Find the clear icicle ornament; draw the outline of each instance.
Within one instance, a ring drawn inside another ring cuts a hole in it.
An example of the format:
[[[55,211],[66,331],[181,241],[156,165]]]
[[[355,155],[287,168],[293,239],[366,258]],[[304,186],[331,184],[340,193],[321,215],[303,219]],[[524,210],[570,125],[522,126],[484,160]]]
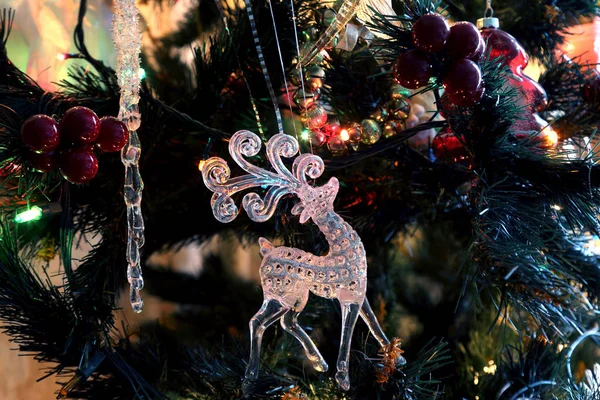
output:
[[[263,306],[250,321],[250,357],[245,376],[248,381],[257,380],[258,374],[262,336],[267,327],[279,320],[283,328],[300,342],[308,359],[317,371],[326,371],[328,366],[313,341],[297,322],[298,316],[306,305],[310,292],[324,298],[337,298],[342,310],[342,337],[336,365],[336,381],[343,390],[350,390],[349,359],[352,335],[357,319],[362,318],[382,348],[391,346],[365,296],[367,283],[367,260],[362,241],[356,231],[335,212],[333,204],[340,184],[334,176],[325,185],[313,187],[308,179],[317,179],[324,171],[324,161],[314,154],[303,154],[296,157],[290,172],[281,158],[293,158],[300,151],[297,139],[285,134],[275,134],[266,144],[266,155],[275,172],[263,169],[250,163],[246,158],[257,155],[261,147],[260,137],[249,131],[239,131],[232,136],[229,145],[229,153],[233,159],[247,174],[231,178],[231,170],[224,159],[216,157],[209,158],[202,166],[203,181],[213,193],[211,204],[215,218],[222,222],[231,222],[238,214],[239,210],[231,196],[241,191],[259,187],[267,192],[262,196],[252,191],[243,196],[242,206],[252,221],[263,222],[272,217],[280,200],[288,194],[296,195],[300,201],[292,208],[291,213],[299,216],[301,224],[310,220],[317,225],[328,241],[329,253],[323,256],[317,256],[300,249],[282,246],[276,247],[263,237],[259,239],[260,251],[263,257],[260,272],[264,298]],[[394,360],[399,366],[407,363],[401,355]]]
[[[130,292],[129,296],[132,309],[137,313],[142,312],[144,304],[140,292],[144,285],[140,263],[140,249],[144,244],[144,223],[141,209],[143,182],[139,169],[139,163],[141,152],[141,144],[136,131],[140,128],[141,118],[138,105],[139,101],[140,79],[139,71],[140,66],[141,35],[139,26],[138,11],[133,0],[116,0],[112,32],[117,56],[116,74],[121,91],[120,106],[118,118],[126,124],[129,130],[129,143],[122,149],[121,159],[125,169],[124,192],[124,198],[127,210],[127,218],[128,232],[126,258],[128,263],[127,276],[130,286]]]

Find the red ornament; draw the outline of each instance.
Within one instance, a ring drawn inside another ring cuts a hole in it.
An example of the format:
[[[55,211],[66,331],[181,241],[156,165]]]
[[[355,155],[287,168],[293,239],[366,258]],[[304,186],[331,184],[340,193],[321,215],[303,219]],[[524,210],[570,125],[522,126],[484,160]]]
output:
[[[394,64],[392,72],[395,79],[399,84],[409,89],[416,89],[427,84],[433,73],[431,63],[428,56],[416,50],[410,50],[401,54],[395,64]]]
[[[66,180],[72,183],[80,184],[85,183],[94,178],[98,170],[98,162],[94,153],[85,148],[73,148],[61,153],[59,161],[61,173]]]
[[[415,46],[418,49],[425,52],[436,52],[442,50],[446,44],[450,31],[447,23],[441,15],[437,14],[426,14],[419,18],[412,27],[412,39]]]
[[[450,32],[446,46],[447,55],[454,59],[461,59],[466,58],[477,61],[483,52],[485,45],[482,37],[479,31],[475,25],[469,22],[463,21],[455,23],[450,29]]]
[[[96,145],[101,151],[108,152],[116,152],[121,150],[128,142],[129,136],[129,132],[126,125],[124,123],[113,117],[104,117],[100,119],[100,133],[96,140]]]
[[[27,160],[34,169],[39,172],[49,172],[56,169],[57,165],[55,153],[46,153],[40,154],[32,152],[28,152],[27,156]]]
[[[464,160],[468,158],[468,153],[462,143],[452,132],[450,128],[446,128],[438,133],[431,143],[431,146],[434,156],[438,159],[449,162],[450,161],[456,162]]]
[[[542,111],[547,105],[547,96],[543,88],[535,81],[523,73],[523,69],[527,66],[529,58],[523,47],[517,41],[513,36],[499,29],[492,27],[486,27],[481,30],[482,35],[487,41],[487,45],[490,50],[490,58],[494,59],[498,57],[503,57],[503,64],[509,66],[514,76],[509,78],[510,83],[517,87],[523,96],[525,104],[531,107],[533,111]]]
[[[443,81],[445,91],[448,95],[451,102],[457,106],[466,107],[476,104],[482,97],[484,89],[482,82],[481,72],[478,66],[473,61],[466,59],[453,61]]]
[[[23,142],[27,148],[37,153],[48,153],[54,151],[58,146],[60,142],[60,136],[57,122],[52,118],[46,115],[40,114],[36,115],[33,115],[24,122],[21,129],[21,135]]]
[[[311,144],[315,147],[319,147],[326,143],[327,139],[327,136],[322,131],[316,130],[315,131],[311,131],[310,136],[310,140]]]
[[[100,121],[97,115],[90,108],[78,106],[70,109],[64,114],[60,124],[60,130],[64,141],[76,145],[82,145],[94,142],[98,136],[100,131]]]

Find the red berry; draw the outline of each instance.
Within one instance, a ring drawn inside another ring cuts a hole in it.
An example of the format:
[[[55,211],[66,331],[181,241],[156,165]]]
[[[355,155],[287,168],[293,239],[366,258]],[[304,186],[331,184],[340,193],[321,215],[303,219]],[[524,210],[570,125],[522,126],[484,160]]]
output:
[[[127,127],[124,123],[113,117],[103,117],[100,121],[100,133],[96,141],[96,145],[101,151],[108,152],[116,152],[122,149],[127,144],[129,137],[129,133]]]
[[[41,172],[49,172],[57,168],[56,161],[56,157],[54,153],[48,153],[40,154],[32,152],[28,152],[27,157],[28,162],[36,171]]]
[[[471,59],[475,57],[479,57],[482,53],[485,45],[477,27],[473,24],[465,21],[455,23],[450,29],[450,32],[446,46],[447,54],[454,59],[461,59],[466,58]]]
[[[427,14],[424,15],[416,21],[412,28],[412,40],[417,49],[426,52],[436,52],[442,50],[446,44],[450,31],[448,25],[443,17],[438,14]]]
[[[80,184],[85,183],[94,178],[98,170],[98,162],[94,153],[85,148],[73,148],[61,153],[59,162],[60,164],[60,171],[65,179],[72,183]]]
[[[70,109],[64,114],[60,124],[60,129],[63,139],[67,142],[76,145],[81,145],[94,142],[98,136],[100,128],[100,121],[96,114],[90,108],[77,106]]]
[[[471,106],[477,103],[482,97],[484,89],[482,82],[481,70],[472,60],[462,59],[453,62],[450,67],[443,81],[444,88],[452,103],[458,106],[465,107]]]
[[[21,135],[24,145],[36,153],[48,153],[54,151],[58,146],[60,142],[60,136],[57,122],[52,118],[46,115],[39,114],[29,117],[24,123],[21,129]]]
[[[428,56],[416,50],[410,50],[400,55],[393,67],[392,73],[399,84],[410,89],[415,89],[427,84],[432,75],[432,66]]]

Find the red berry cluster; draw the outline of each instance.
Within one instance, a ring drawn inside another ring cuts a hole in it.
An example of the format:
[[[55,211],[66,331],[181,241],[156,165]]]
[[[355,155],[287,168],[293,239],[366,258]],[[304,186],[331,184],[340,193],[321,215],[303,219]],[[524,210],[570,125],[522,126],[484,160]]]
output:
[[[94,153],[95,145],[100,150],[106,152],[115,152],[120,150],[128,143],[129,133],[125,124],[113,117],[104,117],[100,119],[91,109],[84,107],[73,107],[64,114],[60,124],[50,116],[40,114],[32,116],[25,121],[21,129],[21,135],[23,143],[28,148],[27,158],[32,167],[39,172],[48,172],[54,170],[58,167],[64,178],[70,182],[79,184],[87,182],[94,178],[98,170],[98,161]]]
[[[426,85],[434,74],[433,60],[440,60],[444,62],[443,84],[450,101],[454,104],[460,106],[472,106],[480,100],[483,94],[484,88],[480,69],[476,63],[484,52],[485,44],[478,29],[470,22],[458,22],[450,28],[444,18],[438,14],[426,14],[417,20],[412,28],[412,39],[415,49],[407,51],[400,56],[393,67],[393,75],[397,82],[406,88],[413,89]]]

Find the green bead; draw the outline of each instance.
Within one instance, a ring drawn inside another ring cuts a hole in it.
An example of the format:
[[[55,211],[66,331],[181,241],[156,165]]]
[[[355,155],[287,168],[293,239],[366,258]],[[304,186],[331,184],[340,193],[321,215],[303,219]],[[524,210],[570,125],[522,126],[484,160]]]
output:
[[[401,99],[407,98],[413,94],[410,90],[405,88],[400,85],[396,84],[393,84],[390,88],[390,97],[392,100]]]
[[[366,119],[361,122],[362,133],[361,138],[362,143],[367,144],[374,144],[380,139],[381,135],[381,128],[379,124],[375,120],[371,119]]]
[[[396,99],[392,101],[391,107],[392,113],[393,118],[399,120],[403,120],[407,119],[411,109],[411,104],[409,98],[399,98],[401,99]]]

